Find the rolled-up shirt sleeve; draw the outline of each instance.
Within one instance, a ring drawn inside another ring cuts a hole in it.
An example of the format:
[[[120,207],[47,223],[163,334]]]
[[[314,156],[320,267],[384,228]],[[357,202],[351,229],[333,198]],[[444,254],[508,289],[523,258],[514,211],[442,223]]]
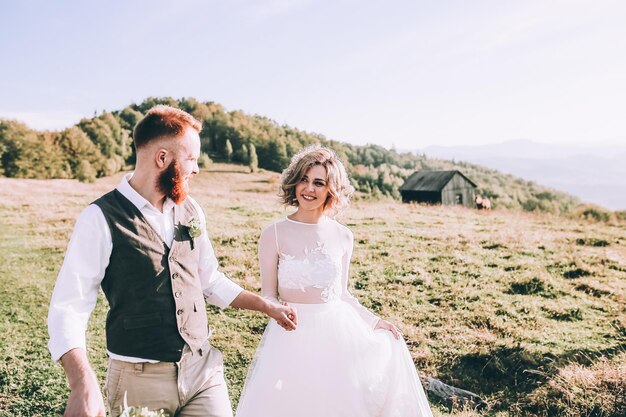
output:
[[[89,318],[97,301],[99,288],[109,261],[112,248],[110,232],[108,225],[100,208],[94,205],[90,205],[80,214],[75,225],[52,295],[47,320],[50,339],[48,345],[53,360],[57,361],[68,351],[75,348],[86,348],[85,334],[87,329]]]
[[[214,252],[213,247],[208,237],[206,230],[206,218],[201,208],[195,200],[191,200],[194,204],[198,213],[203,233],[198,238],[198,248],[200,252],[199,274],[203,292],[206,301],[210,304],[223,308],[228,307],[232,302],[244,289],[231,280],[219,270],[219,264]]]

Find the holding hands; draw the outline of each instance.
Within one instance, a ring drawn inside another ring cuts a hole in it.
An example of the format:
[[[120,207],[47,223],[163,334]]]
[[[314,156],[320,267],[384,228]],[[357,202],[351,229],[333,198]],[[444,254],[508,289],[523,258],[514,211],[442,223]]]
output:
[[[281,304],[273,304],[267,315],[276,320],[279,325],[286,330],[289,331],[295,330],[297,325],[297,312],[295,308],[288,305],[288,304],[284,302]]]

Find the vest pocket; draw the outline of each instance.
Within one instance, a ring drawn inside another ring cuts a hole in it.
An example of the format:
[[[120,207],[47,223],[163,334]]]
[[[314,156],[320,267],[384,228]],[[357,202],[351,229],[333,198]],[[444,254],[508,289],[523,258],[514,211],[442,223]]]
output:
[[[139,315],[129,316],[123,319],[124,330],[129,330],[156,326],[160,325],[163,321],[160,313],[155,313],[145,314]]]
[[[194,308],[185,316],[185,325],[189,331],[187,332],[186,337],[192,340],[206,340],[207,336],[206,328],[207,324],[206,305],[203,296],[199,298],[195,298],[190,306]]]

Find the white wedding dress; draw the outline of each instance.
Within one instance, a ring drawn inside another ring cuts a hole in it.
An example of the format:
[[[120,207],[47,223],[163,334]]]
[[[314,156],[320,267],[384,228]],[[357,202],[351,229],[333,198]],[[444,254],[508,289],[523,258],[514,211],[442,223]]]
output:
[[[362,306],[350,293],[347,286],[349,265],[353,246],[353,238],[350,230],[332,219],[324,217],[316,224],[302,223],[285,218],[271,225],[263,231],[259,244],[259,255],[263,296],[276,302],[283,301],[296,308],[298,315],[297,330],[285,331],[272,318],[266,329],[251,365],[236,413],[237,417],[432,417],[430,407],[404,340],[398,340],[387,330],[373,330],[379,318]]]

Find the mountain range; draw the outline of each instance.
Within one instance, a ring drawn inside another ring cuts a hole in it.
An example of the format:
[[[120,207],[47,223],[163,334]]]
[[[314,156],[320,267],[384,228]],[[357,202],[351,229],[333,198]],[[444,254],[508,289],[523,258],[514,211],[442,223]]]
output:
[[[430,146],[416,151],[432,158],[448,159],[470,162],[507,173],[551,187],[571,194],[586,202],[596,204],[612,210],[626,210],[626,145],[613,145],[593,148],[540,143],[530,140],[514,140],[495,144],[474,146]]]

